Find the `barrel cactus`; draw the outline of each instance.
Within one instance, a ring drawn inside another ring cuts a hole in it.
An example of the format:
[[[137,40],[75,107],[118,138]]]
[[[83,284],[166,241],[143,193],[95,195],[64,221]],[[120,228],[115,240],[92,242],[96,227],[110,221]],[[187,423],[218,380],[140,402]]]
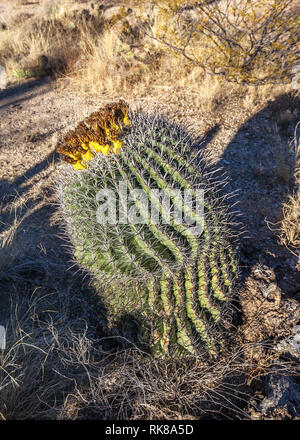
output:
[[[193,137],[181,126],[170,122],[166,117],[136,110],[130,112],[126,103],[122,100],[91,115],[66,136],[63,144],[58,149],[64,160],[70,164],[63,167],[59,182],[58,196],[67,234],[72,244],[75,259],[79,265],[90,273],[101,290],[103,299],[111,315],[117,319],[130,313],[139,318],[154,354],[158,356],[179,356],[198,355],[204,352],[209,356],[217,356],[222,346],[224,330],[230,326],[232,300],[237,270],[234,244],[232,243],[228,210],[211,177],[211,172],[197,151]],[[197,203],[199,194],[203,196],[202,211]],[[182,192],[189,193],[188,202],[183,203]]]

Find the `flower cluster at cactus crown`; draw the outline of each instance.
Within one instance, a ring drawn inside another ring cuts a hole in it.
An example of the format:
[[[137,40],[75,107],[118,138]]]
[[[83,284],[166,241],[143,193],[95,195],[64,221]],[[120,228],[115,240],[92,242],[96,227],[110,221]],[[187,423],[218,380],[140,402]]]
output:
[[[70,131],[65,137],[63,145],[59,147],[57,151],[62,154],[63,159],[67,162],[73,165],[74,169],[83,169],[87,168],[87,162],[94,158],[95,153],[100,153],[107,155],[110,153],[118,154],[122,146],[122,137],[126,128],[130,123],[128,117],[128,106],[122,99],[117,103],[107,104],[104,108],[92,114],[86,119],[78,125],[74,131]]]

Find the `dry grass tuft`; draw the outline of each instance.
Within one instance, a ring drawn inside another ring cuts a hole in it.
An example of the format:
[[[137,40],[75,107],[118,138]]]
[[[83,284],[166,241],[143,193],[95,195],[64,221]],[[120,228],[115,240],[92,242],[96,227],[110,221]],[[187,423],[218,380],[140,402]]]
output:
[[[295,188],[294,194],[289,196],[288,202],[283,205],[283,220],[281,224],[281,233],[280,237],[281,243],[290,249],[294,253],[299,257],[300,245],[300,138],[298,133],[297,133],[300,126],[300,122],[299,121],[295,129],[293,147],[294,145],[294,172]]]
[[[58,3],[56,5],[46,8],[43,16],[37,16],[26,13],[22,13],[8,24],[8,29],[2,33],[0,43],[0,61],[6,68],[8,75],[11,79],[33,76],[41,76],[49,74],[60,74],[68,72],[80,55],[86,48],[82,46],[82,42],[89,39],[91,32],[95,35],[101,30],[103,24],[101,19],[97,20],[96,18],[89,24],[87,18],[84,14],[76,14],[63,5],[59,6]]]
[[[87,336],[87,328],[79,333],[75,332],[52,320],[42,320],[39,316],[41,312],[40,301],[46,301],[37,294],[24,317],[20,321],[16,315],[13,323],[8,330],[10,337],[8,349],[0,357],[0,416],[2,420],[47,419],[107,419],[170,419],[174,420],[208,418],[232,418],[245,419],[250,418],[247,406],[251,393],[251,383],[269,373],[273,358],[269,358],[269,365],[257,368],[243,358],[243,349],[238,350],[230,356],[215,364],[206,364],[196,359],[173,362],[156,360],[135,348],[118,351],[106,351],[107,339],[94,340]],[[281,371],[283,375],[288,372],[288,366]],[[31,320],[31,332],[27,326]]]
[[[11,309],[10,320],[7,326],[7,348],[0,353],[0,420],[16,420],[37,419],[41,420],[120,419],[132,420],[147,419],[170,419],[174,420],[215,418],[250,419],[249,402],[256,389],[252,387],[273,371],[283,375],[296,374],[298,367],[290,360],[277,362],[280,354],[265,343],[238,345],[220,359],[208,362],[202,359],[168,360],[155,359],[140,350],[121,336],[96,337],[96,328],[91,320],[71,318],[72,308],[69,297],[76,302],[76,293],[72,286],[57,286],[58,290],[44,286],[33,288],[26,296],[15,279],[15,291],[11,296]],[[80,316],[88,310],[88,303],[80,291]],[[250,407],[255,410],[257,406],[254,399]],[[94,306],[91,313],[95,316]],[[258,353],[265,353],[261,358]]]

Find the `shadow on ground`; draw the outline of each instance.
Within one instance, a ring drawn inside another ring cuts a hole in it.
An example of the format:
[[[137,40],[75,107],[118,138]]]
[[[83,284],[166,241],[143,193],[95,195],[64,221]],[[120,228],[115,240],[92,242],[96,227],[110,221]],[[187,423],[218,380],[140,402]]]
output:
[[[279,245],[278,232],[282,218],[282,208],[295,188],[294,175],[294,153],[293,149],[294,131],[297,123],[300,118],[300,99],[292,94],[285,94],[280,96],[248,120],[238,131],[227,147],[218,165],[224,168],[229,179],[227,191],[237,191],[236,196],[230,200],[237,201],[237,205],[242,215],[242,220],[247,232],[242,240],[242,254],[248,269],[259,263],[275,272],[276,280],[284,295],[292,297],[300,292],[300,273],[295,267],[296,258],[285,248]]]
[[[45,94],[48,90],[48,87],[54,80],[53,76],[40,79],[32,79],[21,83],[17,85],[11,86],[1,91],[0,92],[0,111],[5,109],[10,106],[16,107],[29,100],[36,96]]]

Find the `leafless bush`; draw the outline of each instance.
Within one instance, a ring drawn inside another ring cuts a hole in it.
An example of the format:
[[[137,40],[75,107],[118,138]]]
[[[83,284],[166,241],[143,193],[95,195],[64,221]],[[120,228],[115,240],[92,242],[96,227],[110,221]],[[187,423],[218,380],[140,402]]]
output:
[[[290,81],[292,67],[299,57],[299,49],[297,29],[299,18],[299,9],[294,0],[267,1],[261,2],[254,0],[225,0],[209,2],[204,2],[180,0],[169,0],[162,3],[154,0],[153,3],[160,8],[165,21],[153,36],[192,63],[202,67],[205,72],[223,77],[230,81],[247,84],[260,84],[276,82]]]

